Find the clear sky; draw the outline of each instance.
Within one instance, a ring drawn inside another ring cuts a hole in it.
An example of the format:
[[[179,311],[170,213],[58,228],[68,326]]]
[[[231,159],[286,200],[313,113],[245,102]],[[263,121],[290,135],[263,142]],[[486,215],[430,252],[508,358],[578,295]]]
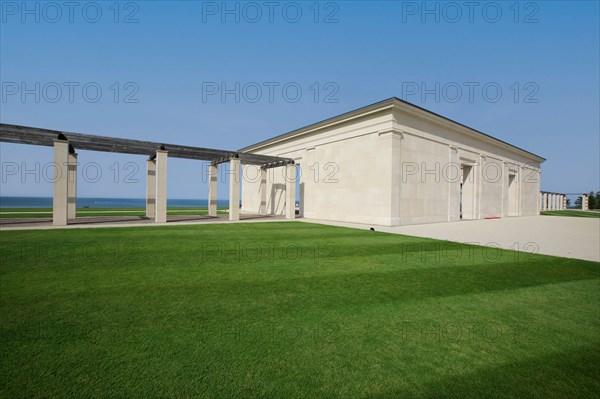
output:
[[[267,2],[85,2],[3,2],[0,40],[1,122],[46,128],[232,150],[392,96],[399,97],[547,158],[542,167],[542,190],[561,192],[600,190],[599,6],[597,1],[483,2]],[[79,179],[78,196],[145,197],[145,157],[80,151],[79,162],[88,166],[86,179]],[[52,186],[44,174],[44,165],[52,161],[52,149],[1,143],[0,153],[3,167],[1,195],[51,196]],[[169,159],[169,198],[207,198],[207,191],[200,162]],[[218,198],[228,198],[224,184]],[[17,165],[18,173],[9,172]]]

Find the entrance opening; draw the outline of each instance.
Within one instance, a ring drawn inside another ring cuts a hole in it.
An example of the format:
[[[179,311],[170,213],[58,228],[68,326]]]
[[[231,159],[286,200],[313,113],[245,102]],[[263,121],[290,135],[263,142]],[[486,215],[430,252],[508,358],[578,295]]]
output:
[[[461,164],[462,176],[460,184],[460,218],[466,220],[475,219],[475,177],[473,165]]]
[[[295,212],[297,216],[302,217],[304,209],[303,202],[304,204],[304,185],[301,172],[301,166],[298,162],[296,165],[296,189],[295,208]]]
[[[516,179],[516,174],[509,174],[508,181],[508,216],[518,216],[518,211],[517,207],[518,201],[518,192],[517,187],[518,185]]]

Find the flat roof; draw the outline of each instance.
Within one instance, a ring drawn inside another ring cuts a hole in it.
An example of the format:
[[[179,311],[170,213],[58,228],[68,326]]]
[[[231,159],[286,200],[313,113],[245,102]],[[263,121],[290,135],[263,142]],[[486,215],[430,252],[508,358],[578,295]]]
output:
[[[462,128],[465,128],[473,132],[512,148],[538,158],[543,161],[547,160],[545,158],[519,147],[458,122],[396,97],[392,97],[385,100],[381,101],[332,117],[326,119],[286,133],[281,134],[242,148],[238,151],[249,151],[258,147],[266,145],[292,137],[303,133],[307,131],[323,127],[330,124],[340,122],[347,119],[356,117],[368,112],[374,112],[383,109],[401,105],[407,106],[429,114],[444,121],[449,122]]]

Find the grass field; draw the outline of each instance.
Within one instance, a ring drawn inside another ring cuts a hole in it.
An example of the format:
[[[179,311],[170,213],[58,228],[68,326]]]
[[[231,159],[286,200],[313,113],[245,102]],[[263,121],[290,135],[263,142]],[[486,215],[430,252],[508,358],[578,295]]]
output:
[[[199,397],[325,398],[596,398],[600,389],[600,263],[499,250],[404,236],[296,222],[274,222],[137,228],[0,232],[0,317],[1,323],[0,398],[66,397],[172,398]]]
[[[596,218],[600,218],[600,212],[596,211],[592,211],[570,210],[557,210],[553,211],[541,211],[540,214],[550,216],[558,216],[579,217]]]
[[[77,217],[113,216],[145,216],[145,208],[77,208]],[[52,209],[48,208],[0,208],[0,218],[52,218]],[[167,215],[207,215],[209,210],[205,207],[172,207],[167,210]],[[225,214],[226,208],[219,207],[217,211],[218,214]]]

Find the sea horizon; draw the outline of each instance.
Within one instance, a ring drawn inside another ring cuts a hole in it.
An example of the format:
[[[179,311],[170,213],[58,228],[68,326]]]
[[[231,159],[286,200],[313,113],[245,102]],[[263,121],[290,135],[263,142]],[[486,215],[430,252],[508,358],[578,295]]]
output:
[[[77,197],[77,208],[136,208],[145,207],[145,198],[119,197]],[[52,208],[52,197],[42,196],[0,196],[0,208]],[[208,199],[171,198],[167,198],[167,207],[208,207]],[[217,199],[217,206],[228,206],[229,201],[226,199]]]

